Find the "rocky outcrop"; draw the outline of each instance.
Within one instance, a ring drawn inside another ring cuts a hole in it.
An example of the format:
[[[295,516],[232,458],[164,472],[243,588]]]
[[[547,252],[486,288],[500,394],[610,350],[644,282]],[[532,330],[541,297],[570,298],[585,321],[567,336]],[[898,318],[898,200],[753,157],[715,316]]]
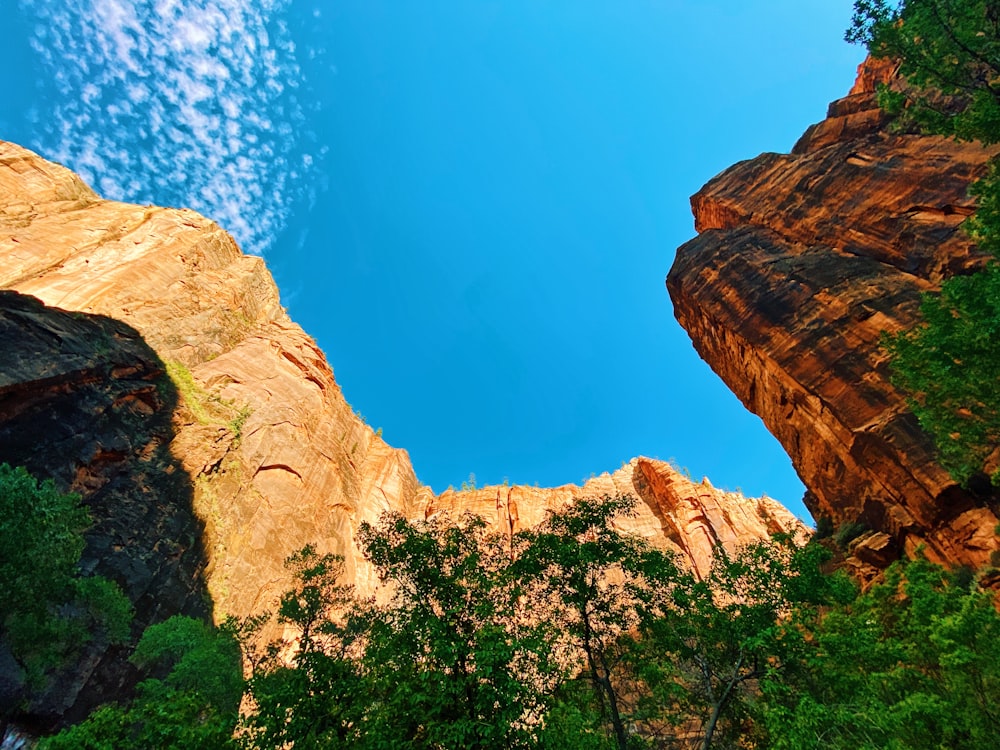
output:
[[[853,92],[830,106],[827,120],[809,129],[790,154],[765,154],[732,167],[709,182],[691,199],[698,237],[680,247],[666,282],[677,316],[701,356],[783,444],[808,490],[806,502],[814,516],[842,522],[859,522],[887,536],[879,542],[883,560],[924,545],[930,558],[957,565],[983,565],[997,545],[990,499],[962,490],[936,462],[933,446],[905,405],[904,398],[889,383],[886,357],[878,342],[881,335],[915,324],[921,292],[937,289],[942,277],[978,268],[984,259],[959,227],[976,208],[966,189],[982,173],[990,153],[978,144],[890,131],[872,92],[879,81],[892,80],[893,66],[869,61],[861,69]]]
[[[555,511],[577,499],[629,494],[636,499],[635,515],[616,520],[618,530],[644,538],[653,546],[674,551],[702,576],[711,566],[713,550],[719,545],[732,550],[752,540],[768,538],[772,535],[790,533],[804,540],[807,528],[783,506],[768,497],[752,498],[714,488],[707,479],[696,483],[666,462],[641,457],[632,460],[613,473],[604,473],[587,481],[581,486],[571,484],[553,488],[522,486],[493,486],[475,490],[447,491],[434,499],[426,508],[427,516],[443,511],[455,516],[467,511],[481,516],[495,528],[511,534],[542,522],[548,511]]]
[[[13,144],[0,142],[0,290],[0,317],[4,345],[0,351],[0,460],[23,465],[67,490],[79,491],[95,517],[82,565],[121,582],[138,607],[137,629],[178,612],[241,616],[271,608],[290,583],[282,561],[306,544],[345,557],[346,577],[366,595],[375,589],[374,575],[353,541],[359,525],[390,509],[414,519],[444,510],[497,516],[496,489],[437,496],[417,481],[406,452],[389,446],[351,410],[317,344],[287,317],[262,259],[244,255],[216,224],[190,211],[137,206],[101,200],[71,172]],[[579,495],[630,492],[640,499],[639,514],[626,527],[689,556],[697,569],[705,569],[715,542],[732,546],[781,530],[802,530],[801,524],[770,499],[752,500],[688,481],[664,463],[641,459],[579,487],[504,489],[504,507],[521,526]],[[74,717],[121,687],[124,651],[92,654],[93,668],[49,698],[49,716]]]
[[[71,172],[13,144],[1,144],[0,155],[0,286],[33,296],[53,307],[112,318],[136,329],[164,363],[164,370],[181,397],[169,449],[193,484],[193,506],[205,525],[206,580],[218,613],[243,615],[271,604],[284,587],[283,559],[306,543],[315,542],[321,551],[345,555],[349,576],[358,577],[352,539],[359,523],[391,508],[407,511],[431,494],[417,482],[406,453],[389,447],[353,413],[337,386],[323,354],[283,310],[276,287],[261,258],[244,255],[229,236],[214,223],[191,211],[135,206],[100,199]]]

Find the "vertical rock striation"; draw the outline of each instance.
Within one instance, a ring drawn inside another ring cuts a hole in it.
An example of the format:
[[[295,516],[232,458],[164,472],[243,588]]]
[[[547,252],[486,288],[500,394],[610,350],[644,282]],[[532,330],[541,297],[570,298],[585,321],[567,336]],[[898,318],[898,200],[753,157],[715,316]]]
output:
[[[642,537],[654,546],[674,551],[700,575],[707,573],[711,565],[713,551],[718,544],[731,551],[752,540],[765,539],[775,534],[792,534],[803,540],[807,532],[806,526],[778,502],[767,497],[747,498],[741,494],[714,488],[707,479],[696,483],[666,462],[639,456],[612,473],[604,473],[587,481],[581,486],[571,484],[553,488],[522,486],[494,486],[473,490],[447,491],[436,497],[424,510],[427,515],[446,511],[454,517],[466,511],[481,516],[495,528],[511,533],[534,526],[543,521],[548,511],[555,511],[579,498],[630,495],[637,499],[634,517],[619,519],[616,524],[620,531]]]
[[[688,332],[699,354],[783,444],[808,490],[806,501],[812,513],[840,523],[858,521],[881,533],[883,560],[923,545],[932,559],[960,565],[983,565],[997,545],[990,500],[959,488],[936,462],[933,446],[888,380],[887,358],[879,345],[880,334],[912,326],[917,321],[920,293],[937,289],[943,277],[979,268],[984,259],[959,226],[976,208],[966,188],[983,173],[990,153],[979,144],[890,131],[874,97],[876,83],[893,80],[893,66],[869,61],[860,67],[857,83],[848,96],[830,105],[827,119],[809,129],[789,154],[766,154],[731,167],[704,186],[691,200],[698,237],[680,247],[666,282],[678,320]]]

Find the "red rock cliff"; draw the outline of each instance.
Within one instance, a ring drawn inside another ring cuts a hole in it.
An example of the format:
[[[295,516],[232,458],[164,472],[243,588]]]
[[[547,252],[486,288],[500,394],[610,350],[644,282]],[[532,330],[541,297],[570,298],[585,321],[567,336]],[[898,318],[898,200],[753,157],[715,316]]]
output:
[[[912,326],[917,319],[920,292],[937,289],[942,277],[980,266],[982,257],[958,226],[975,209],[966,187],[982,173],[989,154],[981,145],[889,131],[874,98],[875,85],[895,75],[889,64],[866,62],[850,95],[830,105],[827,119],[809,129],[789,154],[765,154],[732,167],[709,182],[691,200],[699,237],[680,247],[666,282],[677,316],[700,354],[752,412],[758,414],[788,452],[808,491],[806,501],[814,516],[828,516],[836,523],[859,520],[881,533],[882,561],[923,544],[931,558],[955,564],[982,565],[997,547],[996,518],[988,508],[989,500],[961,490],[935,461],[933,446],[888,380],[887,360],[879,345],[880,333]]]
[[[389,446],[352,412],[317,344],[287,317],[262,259],[244,255],[216,224],[190,211],[128,205],[100,199],[71,172],[13,144],[0,142],[0,290],[0,333],[0,460],[20,464],[82,495],[94,517],[83,566],[121,581],[138,606],[138,628],[177,612],[245,615],[272,607],[289,583],[282,560],[308,543],[345,557],[347,576],[366,594],[376,581],[353,541],[359,524],[391,509],[416,519],[441,510],[478,512],[495,519],[497,489],[435,496],[417,481],[406,452]],[[521,487],[502,491],[505,513],[514,507],[521,525],[542,519],[544,511],[583,494],[630,492],[640,497],[640,515],[626,526],[661,544],[682,551],[702,570],[716,541],[731,547],[779,530],[803,531],[800,523],[773,501],[748,499],[687,480],[662,462],[640,459],[583,486],[541,490]],[[71,718],[114,692],[121,653],[103,667],[99,652],[49,712]],[[85,686],[91,672],[106,688],[102,695]]]
[[[533,526],[544,520],[547,511],[556,510],[578,498],[629,495],[637,499],[635,515],[615,522],[621,531],[642,537],[655,546],[672,550],[688,561],[699,574],[705,574],[711,565],[713,549],[720,544],[731,550],[753,539],[765,539],[776,533],[792,533],[804,538],[807,528],[778,502],[769,498],[747,498],[743,495],[714,488],[707,479],[697,484],[666,462],[642,457],[631,460],[613,473],[604,473],[582,484],[543,489],[527,486],[495,486],[469,491],[447,491],[434,499],[425,510],[427,515],[446,510],[453,515],[468,511],[483,517],[495,527],[510,533]]]

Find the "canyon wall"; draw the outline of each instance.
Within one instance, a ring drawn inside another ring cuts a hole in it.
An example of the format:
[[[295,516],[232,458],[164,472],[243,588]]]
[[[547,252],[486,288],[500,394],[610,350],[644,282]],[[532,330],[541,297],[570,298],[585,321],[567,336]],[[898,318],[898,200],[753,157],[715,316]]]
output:
[[[807,488],[806,503],[815,517],[827,517],[836,524],[859,523],[877,532],[866,551],[878,565],[923,546],[930,559],[957,565],[983,566],[998,547],[989,487],[974,492],[960,488],[936,462],[933,445],[906,407],[904,397],[890,384],[887,359],[879,336],[915,325],[921,293],[936,290],[943,277],[979,268],[985,260],[959,226],[976,209],[967,187],[983,173],[990,153],[979,144],[893,131],[874,94],[878,82],[900,85],[891,63],[866,61],[850,94],[830,105],[827,119],[809,129],[789,154],[766,154],[733,166],[706,184],[691,200],[698,236],[680,248],[666,281],[676,314],[701,356],[782,443]]]
[[[570,485],[549,490],[521,487],[435,494],[419,483],[405,451],[390,447],[351,410],[317,344],[289,319],[262,259],[242,254],[230,237],[213,222],[190,211],[131,205],[100,199],[71,172],[13,144],[0,142],[0,355],[0,460],[21,465],[80,495],[93,516],[82,567],[117,580],[137,605],[136,636],[144,626],[180,612],[197,616],[241,616],[271,608],[290,583],[282,561],[307,543],[345,558],[346,577],[365,595],[374,592],[377,580],[354,543],[357,527],[391,509],[416,520],[434,513],[474,511],[495,520],[501,498],[508,530],[541,520],[545,512],[582,495],[627,492],[638,496],[638,514],[622,526],[687,556],[698,570],[706,569],[715,542],[731,547],[779,531],[805,532],[802,525],[774,501],[749,499],[690,481],[665,463],[640,458],[579,488]],[[83,663],[32,711],[38,727],[77,718],[135,678],[124,661],[129,651],[94,644]]]
[[[690,563],[699,574],[706,574],[711,565],[713,548],[719,545],[731,550],[753,539],[765,539],[777,533],[794,533],[803,542],[807,534],[807,528],[778,502],[767,497],[747,498],[741,494],[714,488],[707,478],[697,483],[666,462],[640,457],[627,462],[618,470],[591,478],[581,486],[571,484],[553,488],[539,488],[527,486],[495,486],[463,491],[447,491],[433,499],[425,511],[428,515],[444,511],[454,516],[464,512],[471,512],[484,518],[494,527],[510,533],[536,525],[544,520],[547,511],[556,510],[578,498],[629,495],[637,500],[634,516],[617,519],[615,525],[620,531],[642,537],[655,547],[672,550]]]

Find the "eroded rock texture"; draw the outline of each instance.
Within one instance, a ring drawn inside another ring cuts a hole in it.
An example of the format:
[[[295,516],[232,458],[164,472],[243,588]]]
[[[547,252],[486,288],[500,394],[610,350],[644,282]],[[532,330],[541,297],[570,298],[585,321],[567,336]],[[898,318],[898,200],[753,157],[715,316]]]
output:
[[[40,477],[53,477],[60,487],[80,492],[98,522],[89,534],[84,566],[117,579],[136,602],[140,627],[178,612],[244,615],[271,607],[289,584],[282,560],[307,543],[346,557],[349,575],[364,585],[372,576],[361,570],[352,538],[359,523],[391,508],[407,512],[431,493],[417,483],[406,453],[389,447],[358,419],[344,399],[320,350],[283,311],[274,283],[260,258],[244,256],[221,228],[193,212],[121,204],[100,199],[71,172],[12,144],[0,143],[0,288],[8,288],[0,363],[0,461],[26,465]],[[79,684],[54,697],[45,711],[60,713],[77,702]],[[97,690],[91,681],[80,700],[87,705],[117,689]],[[120,672],[127,652],[109,654]]]
[[[670,549],[687,559],[699,574],[706,574],[711,566],[713,549],[720,544],[730,551],[752,540],[768,538],[776,533],[790,533],[804,540],[807,528],[778,502],[769,498],[747,498],[740,494],[714,488],[708,481],[694,482],[666,462],[639,457],[612,473],[603,473],[580,486],[572,484],[554,488],[539,488],[527,486],[493,486],[475,490],[447,491],[435,498],[426,508],[427,516],[444,510],[454,516],[469,511],[484,518],[495,528],[511,533],[540,524],[548,511],[555,511],[578,498],[630,495],[637,500],[634,517],[620,519],[616,525],[621,531],[642,537],[656,547]]]
[[[33,296],[53,307],[114,318],[136,329],[164,363],[164,370],[181,395],[170,450],[192,483],[194,508],[205,524],[208,587],[218,613],[242,615],[271,604],[286,582],[281,561],[306,543],[316,542],[321,552],[344,554],[353,578],[357,559],[352,542],[357,525],[391,507],[405,512],[431,493],[418,485],[406,453],[389,447],[356,417],[337,386],[323,354],[282,309],[276,287],[261,258],[242,254],[229,235],[208,219],[189,211],[129,205],[100,199],[71,172],[13,144],[0,144],[0,286]]]
[[[975,208],[967,186],[982,174],[989,153],[980,145],[912,134],[891,133],[873,95],[876,83],[893,77],[891,65],[864,63],[851,94],[831,105],[827,119],[809,129],[790,154],[766,154],[734,166],[713,179],[691,199],[698,237],[680,247],[666,282],[678,318],[701,356],[783,444],[809,491],[805,500],[814,516],[827,516],[837,524],[857,520],[882,533],[881,560],[925,544],[929,558],[954,564],[982,565],[997,545],[989,499],[961,490],[935,461],[932,444],[905,406],[904,399],[889,383],[886,358],[878,343],[881,333],[912,326],[917,319],[920,292],[937,289],[942,277],[980,267],[983,258],[958,226]]]
[[[25,464],[38,475],[81,493],[97,521],[89,536],[84,564],[122,583],[140,610],[137,628],[179,612],[242,616],[272,608],[290,583],[282,561],[306,544],[344,556],[347,576],[362,593],[372,593],[377,580],[353,541],[359,525],[390,509],[416,519],[443,509],[497,515],[495,489],[437,497],[417,481],[406,452],[390,447],[352,412],[317,344],[287,317],[262,259],[244,255],[216,224],[190,211],[137,206],[101,200],[71,172],[13,144],[0,142],[0,281],[4,346],[0,350],[0,461]],[[714,542],[733,546],[776,531],[803,528],[784,509],[769,500],[751,500],[688,481],[663,464],[642,459],[580,487],[510,490],[522,524],[542,519],[545,511],[582,494],[630,492],[641,498],[640,514],[628,527],[689,555],[697,568],[705,569]],[[84,675],[49,704],[54,716],[114,694],[127,649],[105,654],[101,689]]]

